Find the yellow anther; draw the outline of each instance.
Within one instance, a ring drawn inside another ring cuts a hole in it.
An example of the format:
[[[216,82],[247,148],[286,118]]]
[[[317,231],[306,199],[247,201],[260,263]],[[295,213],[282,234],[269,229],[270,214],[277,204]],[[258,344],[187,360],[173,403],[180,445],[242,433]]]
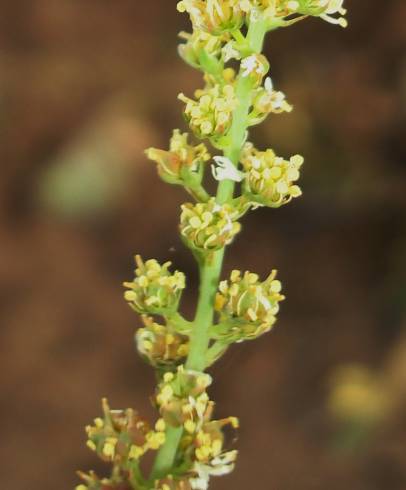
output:
[[[95,418],[97,419],[94,419],[94,423],[97,428],[101,428],[104,427],[104,423],[103,419],[99,418]]]
[[[156,422],[155,427],[156,431],[160,432],[164,432],[166,428],[166,425],[164,419],[161,418]]]
[[[145,450],[141,447],[135,445],[131,445],[129,453],[129,459],[137,459],[137,460],[144,454]]]
[[[103,455],[110,458],[113,458],[115,454],[115,448],[117,443],[117,439],[113,438],[107,438],[102,450]]]
[[[96,451],[96,447],[95,443],[91,440],[87,440],[86,445],[87,447],[93,451]]]
[[[164,375],[163,379],[165,383],[167,383],[171,382],[174,378],[174,374],[171,372],[166,372]]]
[[[187,420],[184,424],[184,427],[187,432],[191,433],[191,434],[195,432],[196,428],[196,423],[191,420]]]

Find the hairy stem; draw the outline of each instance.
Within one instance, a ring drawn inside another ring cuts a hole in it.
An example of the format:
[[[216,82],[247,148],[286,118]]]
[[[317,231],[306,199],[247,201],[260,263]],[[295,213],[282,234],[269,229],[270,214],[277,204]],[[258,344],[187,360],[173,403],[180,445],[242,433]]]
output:
[[[200,278],[199,297],[192,333],[190,339],[190,348],[185,368],[198,371],[204,371],[206,367],[208,350],[210,341],[209,330],[213,322],[214,310],[214,300],[220,278],[224,258],[225,248],[208,255],[199,263]],[[238,105],[233,114],[233,121],[229,132],[230,140],[229,148],[224,149],[224,153],[237,167],[248,126],[247,121],[251,100],[252,83],[249,77],[244,77],[240,75],[237,81],[236,90],[236,97],[238,101]],[[160,477],[168,473],[173,466],[179,442],[183,431],[182,427],[178,428],[168,427],[166,434],[166,441],[160,450],[155,461],[152,472],[152,478]],[[261,52],[264,39],[267,29],[264,21],[250,23],[247,35],[248,44],[252,52],[257,53]],[[216,199],[219,204],[226,203],[233,198],[235,182],[230,180],[224,180],[219,183]]]

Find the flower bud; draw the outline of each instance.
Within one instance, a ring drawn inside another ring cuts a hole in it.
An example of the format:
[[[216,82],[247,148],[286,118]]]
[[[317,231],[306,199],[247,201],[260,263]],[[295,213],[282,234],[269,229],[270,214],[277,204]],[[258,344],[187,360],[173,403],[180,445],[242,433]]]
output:
[[[231,342],[239,342],[256,338],[271,329],[276,320],[276,315],[279,310],[279,302],[285,298],[280,294],[281,288],[281,282],[275,279],[277,271],[273,271],[264,282],[260,282],[258,275],[247,271],[242,276],[240,271],[235,270],[231,273],[230,281],[222,281],[219,286],[219,291],[216,296],[215,309],[218,313],[220,322],[218,337]]]
[[[193,489],[204,490],[208,488],[210,477],[215,476],[226,475],[233,471],[238,452],[235,450],[224,451],[224,435],[222,429],[225,425],[231,425],[235,428],[234,422],[235,417],[231,417],[220,421],[213,421],[205,423],[192,440],[188,450],[194,448],[194,452],[192,456],[194,463],[192,468],[190,481]]]
[[[319,17],[327,22],[345,27],[348,25],[347,20],[343,17],[346,13],[346,9],[343,8],[344,0],[297,0],[296,2],[298,5],[297,12],[301,14]],[[333,17],[337,14],[341,15],[341,17]]]
[[[81,484],[76,487],[75,490],[133,490],[133,486],[128,479],[128,475],[124,474],[120,475],[114,475],[114,477],[100,479],[93,471],[87,474],[82,472],[78,472],[78,474],[82,480],[86,483],[85,485]]]
[[[243,182],[243,191],[248,200],[263,206],[274,207],[279,207],[289,202],[294,198],[299,197],[302,193],[300,187],[294,183],[299,179],[300,175],[299,171],[304,161],[303,157],[299,155],[292,156],[289,160],[285,160],[275,154],[273,150],[269,149],[265,151],[258,151],[251,143],[247,143],[242,150],[241,160],[245,173],[245,178]]]
[[[154,490],[192,490],[192,486],[187,477],[181,477],[177,476],[176,479],[173,475],[169,475],[164,478],[155,481]]]
[[[190,181],[197,180],[201,180],[201,168],[203,164],[211,158],[206,146],[202,143],[195,146],[188,144],[188,133],[182,133],[178,130],[174,130],[173,135],[170,141],[170,147],[168,151],[152,148],[146,150],[147,157],[151,160],[156,162],[159,176],[166,182],[173,184],[187,185]]]
[[[155,259],[148,260],[144,263],[138,254],[135,258],[137,266],[135,270],[135,279],[131,282],[125,282],[124,286],[129,289],[124,294],[125,299],[136,312],[143,314],[157,314],[166,315],[174,312],[177,310],[182,291],[185,287],[185,277],[183,273],[176,271],[172,274],[168,270],[172,262],[167,262],[161,266]]]
[[[271,78],[267,77],[265,80],[264,86],[257,88],[254,92],[252,106],[252,110],[248,117],[249,125],[252,126],[260,123],[271,113],[277,114],[285,112],[291,112],[293,108],[286,100],[284,92],[274,90],[273,84]]]
[[[183,366],[179,366],[176,373],[168,372],[163,376],[163,380],[159,385],[155,399],[160,411],[161,416],[168,425],[178,427],[186,423],[189,428],[192,422],[195,427],[200,426],[203,421],[209,419],[212,411],[213,405],[206,392],[206,388],[211,384],[212,380],[209,374],[189,370],[185,370]]]
[[[195,426],[193,431],[185,430],[179,446],[185,457],[190,463],[188,471],[181,476],[177,475],[168,475],[164,479],[155,481],[154,489],[161,490],[207,490],[210,477],[228,474],[233,470],[237,454],[237,450],[224,451],[225,439],[223,431],[224,427],[228,425],[235,429],[238,427],[238,420],[234,417],[229,417],[224,419],[212,421],[208,418]]]
[[[262,84],[263,79],[269,70],[269,64],[265,56],[261,54],[254,54],[244,58],[241,62],[241,73],[242,77],[248,77],[254,82],[254,86],[258,86]]]
[[[251,18],[261,18],[266,20],[271,28],[279,26],[288,26],[309,16],[319,17],[330,23],[346,27],[347,23],[346,19],[342,17],[334,17],[336,14],[345,15],[346,11],[343,7],[344,0],[240,0],[241,9]]]
[[[178,46],[178,53],[184,61],[193,67],[199,69],[203,69],[202,63],[202,56],[213,60],[218,60],[218,59],[222,53],[222,49],[225,42],[229,41],[231,35],[227,34],[224,34],[220,36],[214,36],[204,31],[196,30],[191,34],[182,31],[180,35],[186,42]]]
[[[137,330],[136,337],[137,348],[140,355],[152,365],[160,368],[168,366],[173,366],[182,363],[185,359],[188,353],[189,347],[189,340],[187,336],[178,333],[168,325],[164,326],[154,322],[152,318],[148,317],[142,317],[145,327]]]
[[[177,3],[178,12],[186,12],[190,15],[191,21],[195,30],[202,30],[214,35],[220,35],[225,32],[237,30],[242,26],[244,19],[244,14],[241,8],[239,0],[183,0]]]
[[[260,18],[268,21],[269,27],[289,25],[291,20],[285,20],[285,18],[297,13],[299,6],[299,2],[294,0],[240,0],[243,11],[251,18],[257,19]]]
[[[101,459],[115,463],[133,459],[138,460],[147,450],[157,450],[165,441],[165,425],[162,419],[158,420],[154,430],[150,428],[149,424],[132,409],[122,410],[111,410],[106,399],[103,399],[103,410],[104,414],[103,418],[96,418],[93,425],[86,428],[88,439],[88,447],[96,452]]]
[[[191,248],[199,250],[218,250],[231,243],[235,235],[240,231],[241,227],[240,223],[235,220],[238,218],[238,211],[228,204],[218,205],[213,197],[206,203],[199,203],[195,204],[187,203],[182,206],[180,230],[182,236]]]
[[[237,105],[237,101],[233,85],[227,84],[223,86],[217,84],[212,87],[196,91],[195,94],[197,100],[191,99],[182,94],[179,95],[179,99],[183,101],[186,105],[184,112],[186,118],[194,134],[201,139],[208,138],[218,139],[226,133],[230,127],[232,122],[232,114]]]

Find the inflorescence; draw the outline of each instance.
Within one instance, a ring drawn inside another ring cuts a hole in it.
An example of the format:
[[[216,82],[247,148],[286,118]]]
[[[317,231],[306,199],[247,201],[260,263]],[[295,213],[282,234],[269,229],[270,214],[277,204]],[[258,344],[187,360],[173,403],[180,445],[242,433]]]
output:
[[[318,17],[330,23],[346,27],[344,0],[182,0],[177,5],[178,11],[188,13],[193,27],[192,33],[182,32],[179,53],[183,60],[203,74],[204,86],[191,95],[180,94],[179,99],[184,105],[183,114],[192,134],[174,131],[167,150],[151,148],[146,151],[147,157],[155,163],[160,178],[167,183],[184,187],[194,200],[181,205],[179,230],[182,240],[191,249],[199,264],[202,281],[197,315],[193,322],[186,320],[179,311],[182,293],[186,286],[185,274],[171,270],[171,262],[160,264],[156,259],[144,260],[137,254],[133,281],[125,282],[125,299],[131,308],[140,315],[143,323],[135,335],[137,349],[142,358],[157,370],[158,385],[152,401],[159,415],[152,425],[135,410],[111,410],[106,400],[102,403],[103,415],[86,428],[89,448],[113,467],[110,476],[101,479],[93,472],[79,474],[83,482],[75,490],[207,490],[210,477],[226,474],[233,470],[237,454],[224,428],[233,431],[239,427],[236,417],[213,419],[214,403],[206,392],[213,379],[204,370],[222,356],[232,343],[255,339],[274,327],[283,296],[281,284],[274,269],[263,282],[256,273],[234,270],[228,280],[219,281],[223,252],[241,230],[241,218],[250,210],[260,207],[279,208],[303,193],[298,185],[303,156],[280,157],[273,149],[259,150],[248,139],[248,129],[262,122],[270,115],[290,112],[293,108],[282,91],[276,90],[269,74],[270,64],[261,51],[266,33],[311,17]],[[207,166],[218,184],[217,196],[211,196],[204,185]],[[158,452],[151,472],[142,461],[145,454]],[[239,195],[233,195],[238,183]]]

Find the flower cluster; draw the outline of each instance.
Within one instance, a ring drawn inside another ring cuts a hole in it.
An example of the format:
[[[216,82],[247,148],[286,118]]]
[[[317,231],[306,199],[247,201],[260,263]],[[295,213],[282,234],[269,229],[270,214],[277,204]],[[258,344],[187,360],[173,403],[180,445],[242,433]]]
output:
[[[147,157],[151,160],[157,163],[158,174],[166,183],[184,185],[190,187],[200,183],[202,179],[203,168],[203,164],[211,158],[206,146],[202,143],[195,146],[188,144],[188,133],[182,133],[178,130],[174,130],[173,135],[170,141],[170,147],[168,151],[152,148],[146,150]]]
[[[253,94],[252,109],[248,117],[249,125],[252,126],[259,124],[270,114],[279,114],[285,112],[290,113],[293,108],[286,100],[285,94],[283,92],[275,90],[271,78],[267,77],[265,80],[264,85],[257,88]]]
[[[284,296],[280,294],[282,287],[280,281],[276,279],[276,270],[272,272],[264,282],[260,282],[258,275],[247,271],[242,276],[240,271],[236,270],[231,272],[230,281],[221,281],[215,301],[215,309],[219,315],[219,325],[213,327],[213,336],[228,342],[239,342],[256,338],[271,329],[276,320],[276,315],[279,310],[279,302],[283,300]]]
[[[155,259],[148,260],[144,263],[141,257],[138,254],[135,258],[137,266],[135,270],[135,279],[131,282],[125,282],[124,286],[129,289],[125,293],[124,297],[131,307],[137,312],[143,314],[150,314],[167,315],[176,311],[179,303],[182,291],[185,287],[185,277],[183,273],[176,271],[172,274],[168,270],[172,262],[167,262],[161,266]]]
[[[331,23],[345,26],[343,0],[180,0],[177,5],[178,11],[189,13],[193,27],[192,34],[181,32],[180,56],[190,65],[203,72],[204,88],[195,92],[192,99],[180,93],[179,98],[185,105],[183,112],[193,137],[206,141],[223,153],[212,158],[206,145],[190,143],[188,132],[174,131],[167,150],[148,148],[146,157],[155,162],[160,179],[170,184],[181,185],[198,202],[182,204],[179,229],[181,237],[199,262],[202,280],[195,320],[190,323],[178,311],[186,276],[180,271],[170,272],[170,261],[162,265],[154,259],[144,261],[137,254],[134,280],[124,283],[126,290],[124,296],[130,307],[142,316],[143,325],[135,334],[138,353],[155,368],[158,384],[152,401],[160,417],[152,428],[135,410],[110,410],[107,401],[103,399],[103,416],[87,427],[87,444],[102,460],[112,464],[111,477],[100,478],[93,472],[79,474],[84,482],[75,490],[208,490],[210,476],[224,475],[233,470],[238,451],[228,448],[224,428],[238,428],[236,417],[213,420],[214,403],[206,392],[213,379],[204,370],[225,353],[231,343],[254,339],[270,330],[275,323],[280,303],[284,298],[281,284],[274,270],[264,282],[255,273],[233,270],[229,280],[219,282],[224,248],[231,243],[241,229],[240,219],[248,210],[260,206],[279,207],[302,194],[298,182],[303,157],[296,155],[287,160],[277,156],[273,150],[260,151],[247,141],[249,128],[263,121],[267,116],[293,110],[283,92],[276,90],[268,74],[270,66],[261,49],[266,33],[276,28],[290,25],[309,16],[319,17]],[[206,166],[211,166],[213,177],[219,182],[216,196],[210,194],[204,186]],[[147,466],[141,459],[149,451],[159,451],[148,475],[143,474]]]
[[[121,470],[117,472],[109,478],[99,478],[95,472],[91,471],[89,473],[79,472],[78,473],[79,476],[84,483],[77,486],[75,490],[130,490],[139,489],[136,487],[129,481],[129,473]]]
[[[339,25],[342,27],[347,27],[347,20],[343,17],[346,13],[346,9],[343,6],[344,0],[297,0],[295,1],[285,2],[292,4],[296,7],[296,12],[305,15],[316,16],[330,23]],[[333,17],[338,14],[339,14],[339,17]]]
[[[149,425],[134,409],[120,410],[111,410],[106,399],[102,401],[103,411],[103,418],[95,418],[94,425],[86,427],[88,437],[87,446],[96,453],[102,460],[110,462],[115,466],[121,468],[120,476],[116,486],[114,480],[100,481],[94,473],[87,475],[81,474],[82,479],[88,484],[79,486],[76,490],[89,489],[99,489],[98,484],[101,483],[101,489],[110,488],[125,489],[125,477],[132,482],[136,482],[138,477],[136,470],[138,460],[149,450],[158,450],[165,441],[165,423],[162,418],[157,421],[153,430]],[[131,486],[127,488],[135,488]]]
[[[207,387],[211,384],[211,378],[208,374],[187,370],[179,365],[177,373],[166,373],[158,389],[156,401],[163,419],[167,425],[176,427],[183,426],[184,432],[179,448],[184,452],[184,462],[189,463],[189,481],[192,489],[201,490],[207,490],[209,477],[228,473],[232,471],[237,454],[236,450],[224,451],[224,439],[223,428],[229,424],[232,428],[238,428],[238,420],[234,417],[218,420],[211,420],[214,404],[209,398],[206,392]]]
[[[159,419],[155,425],[155,429],[151,429],[147,421],[140,417],[137,412],[132,409],[122,410],[111,410],[106,399],[103,399],[103,408],[104,418],[95,418],[93,426],[87,426],[86,430],[88,437],[87,444],[89,448],[97,453],[100,458],[106,461],[112,461],[121,462],[124,460],[138,460],[143,454],[149,450],[157,450],[165,441],[165,424],[163,419]]]
[[[143,320],[145,327],[137,329],[136,336],[136,343],[139,354],[153,366],[161,368],[175,366],[182,363],[187,355],[189,350],[189,340],[188,336],[180,334],[172,327],[169,320],[166,326],[157,323],[150,317],[143,316]]]
[[[173,475],[169,475],[162,479],[155,481],[154,490],[192,490],[192,487],[188,477],[187,476],[183,477],[176,477],[176,479]]]
[[[197,90],[195,93],[196,100],[188,98],[183,94],[179,94],[179,99],[186,104],[184,112],[186,119],[195,135],[200,138],[210,138],[215,141],[221,137],[227,132],[231,125],[232,119],[232,114],[237,105],[237,101],[233,84],[226,84],[224,85],[216,84],[213,86],[209,86],[202,90]]]
[[[223,34],[224,32],[237,30],[241,27],[244,21],[244,13],[241,7],[241,2],[237,0],[183,0],[178,3],[177,7],[180,12],[188,12],[191,18],[192,23],[195,30],[202,30],[215,35]]]
[[[218,205],[213,197],[206,203],[199,203],[195,204],[187,203],[182,206],[180,229],[181,235],[190,247],[197,250],[209,251],[218,250],[231,243],[234,237],[241,229],[241,225],[237,220],[239,216],[238,210],[229,204]]]
[[[178,50],[179,54],[184,61],[196,69],[204,70],[207,65],[207,61],[215,64],[216,67],[219,59],[223,54],[223,47],[230,42],[230,35],[226,33],[220,36],[214,36],[205,31],[197,30],[190,34],[182,31],[179,36],[186,42],[179,45]]]
[[[262,19],[266,21],[270,30],[279,27],[288,26],[308,16],[318,17],[330,23],[346,27],[348,22],[343,16],[347,13],[343,6],[344,0],[183,0],[177,4],[180,12],[188,12],[195,30],[202,30],[217,35],[240,28],[243,23],[255,21]]]
[[[275,207],[279,207],[287,203],[293,198],[300,196],[302,193],[299,186],[294,183],[299,179],[300,175],[299,171],[304,161],[303,157],[299,155],[292,156],[289,160],[285,160],[275,154],[273,150],[260,151],[254,148],[253,143],[246,143],[242,153],[241,160],[245,173],[245,178],[243,182],[243,191],[248,200],[262,206]]]
[[[177,427],[183,425],[187,432],[194,432],[206,414],[212,413],[213,403],[209,401],[206,389],[212,382],[210,375],[189,370],[185,370],[183,366],[179,366],[176,373],[169,372],[164,374],[163,379],[158,388],[156,396],[156,401],[163,419],[167,424]]]

